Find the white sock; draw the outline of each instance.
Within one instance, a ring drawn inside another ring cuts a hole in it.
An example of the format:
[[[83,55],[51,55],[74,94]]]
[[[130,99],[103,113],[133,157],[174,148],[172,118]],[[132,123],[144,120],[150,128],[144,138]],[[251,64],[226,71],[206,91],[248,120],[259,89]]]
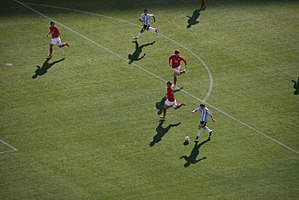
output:
[[[199,127],[198,132],[198,140],[200,137],[201,129]]]
[[[149,27],[149,31],[154,32],[155,32],[156,29],[152,27]]]
[[[141,37],[142,33],[140,32],[137,36],[138,39]]]
[[[207,130],[210,134],[211,130],[211,128],[210,130],[207,126],[203,128],[205,128],[205,130]]]

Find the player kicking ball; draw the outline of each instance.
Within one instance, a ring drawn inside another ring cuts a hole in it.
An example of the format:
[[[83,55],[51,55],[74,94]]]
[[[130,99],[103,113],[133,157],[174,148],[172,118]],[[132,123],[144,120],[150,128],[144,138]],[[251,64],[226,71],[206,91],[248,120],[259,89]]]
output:
[[[52,35],[52,38],[50,42],[49,54],[47,58],[52,58],[53,48],[53,47],[56,43],[61,48],[65,46],[68,46],[69,48],[69,44],[66,42],[62,43],[60,37],[60,33],[57,27],[53,21],[51,21],[50,24],[50,31],[47,35],[47,37],[50,35]]]
[[[178,105],[174,96],[174,93],[181,90],[182,88],[175,90],[172,88],[172,83],[173,82],[169,81],[165,84],[167,84],[167,89],[166,98],[167,98],[164,104],[163,109],[163,114],[160,118],[162,119],[160,120],[165,120],[166,118],[167,107],[171,106],[175,109],[177,109],[186,104],[184,103],[186,102],[182,102],[179,104]]]
[[[200,107],[197,108],[192,111],[193,115],[196,112],[200,112],[200,123],[198,129],[198,134],[195,140],[195,141],[199,141],[201,130],[201,129],[205,129],[209,134],[209,140],[212,134],[212,130],[207,127],[208,118],[209,114],[213,122],[217,121],[213,118],[212,112],[203,104],[200,104]]]
[[[155,23],[156,21],[154,14],[149,14],[147,9],[144,9],[144,11],[141,15],[139,19],[139,21],[143,23],[143,27],[142,28],[137,36],[133,38],[133,41],[137,41],[142,35],[145,30],[148,30],[155,33],[159,33],[158,32],[157,28],[154,28],[150,26],[150,20],[152,17]]]

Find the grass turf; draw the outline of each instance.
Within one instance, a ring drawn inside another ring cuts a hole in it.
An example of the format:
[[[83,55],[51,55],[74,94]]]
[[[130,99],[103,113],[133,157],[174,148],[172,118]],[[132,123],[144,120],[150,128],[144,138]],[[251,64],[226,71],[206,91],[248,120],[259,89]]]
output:
[[[136,48],[129,40],[139,32],[139,27],[98,16],[37,6],[33,8],[88,37],[97,43],[114,51],[118,56],[96,46],[61,26],[61,39],[70,42],[71,48],[54,49],[54,56],[48,63],[66,58],[55,64],[43,75],[32,80],[37,65],[42,66],[48,52],[48,20],[12,1],[1,1],[1,55],[0,62],[1,84],[0,101],[1,139],[17,148],[17,152],[0,155],[1,199],[31,199],[35,198],[52,199],[205,199],[296,199],[298,195],[298,154],[294,153],[213,109],[217,122],[208,124],[215,131],[212,140],[195,147],[193,142],[187,146],[181,145],[186,134],[193,139],[197,133],[198,116],[190,113],[198,105],[198,101],[181,92],[175,94],[178,101],[184,100],[188,104],[180,110],[169,109],[167,121],[161,125],[155,107],[165,93],[165,83],[131,65],[125,59]],[[188,18],[198,6],[191,1],[120,1],[82,2],[54,1],[50,4],[88,11],[138,24],[137,19],[145,6],[157,16],[157,23],[151,25],[158,27],[161,33],[184,45],[203,59],[211,69],[214,80],[214,87],[208,103],[242,121],[258,130],[298,151],[299,147],[298,138],[298,96],[294,95],[291,80],[298,78],[298,3],[294,1],[226,1],[208,2],[208,8],[200,13],[200,23],[186,29]],[[188,75],[179,77],[178,84],[196,97],[205,98],[209,85],[208,75],[204,68],[190,52],[161,36],[146,32],[139,43],[144,44],[156,41],[153,45],[144,47],[141,54],[146,53],[145,57],[135,63],[166,80],[172,79],[171,71],[167,65],[167,58],[176,48],[180,48],[181,54],[189,60],[190,69]],[[203,160],[185,167],[187,162],[180,158],[184,155]],[[153,146],[149,146],[156,134],[164,137]],[[0,145],[1,152],[10,150],[4,143]],[[203,132],[200,143],[205,141],[207,134]],[[168,126],[180,122],[178,126]]]

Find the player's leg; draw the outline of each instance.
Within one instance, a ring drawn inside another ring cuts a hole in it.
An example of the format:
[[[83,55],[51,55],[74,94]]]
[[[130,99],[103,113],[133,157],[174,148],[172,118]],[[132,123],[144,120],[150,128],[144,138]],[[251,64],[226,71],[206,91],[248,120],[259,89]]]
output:
[[[202,121],[201,121],[199,126],[198,129],[198,135],[195,140],[196,141],[198,141],[200,137],[201,131],[201,129],[206,127],[206,122]]]
[[[197,135],[195,139],[195,141],[199,141],[202,127],[201,123],[198,128],[198,132]]]
[[[142,36],[143,32],[147,29],[147,27],[145,24],[144,26],[140,31],[136,37],[134,37],[134,41],[138,41],[136,40],[138,39]]]
[[[163,114],[164,115],[160,116],[161,120],[165,120],[166,118],[167,107],[171,105],[172,105],[170,101],[167,99],[166,100],[163,106]]]
[[[158,32],[157,28],[149,27],[148,30],[155,33],[159,33]]]
[[[60,38],[61,37],[57,38],[57,42],[59,47],[61,48],[65,46],[69,46],[67,42],[62,43]]]
[[[51,44],[50,42],[49,53],[48,58],[51,58],[52,57],[53,49],[54,44]]]
[[[177,82],[177,76],[181,75],[180,74],[180,65],[179,67],[173,68],[174,76],[173,87],[175,87]]]
[[[174,75],[173,87],[175,87],[177,82],[177,76],[175,72]]]
[[[212,131],[209,127],[205,126],[204,128],[209,134],[209,138],[212,134]]]
[[[182,106],[185,105],[185,102],[183,101],[180,103],[178,105],[175,99],[174,108],[174,109],[178,109]]]
[[[182,69],[179,73],[179,75],[186,73],[187,73],[185,68],[183,71]]]

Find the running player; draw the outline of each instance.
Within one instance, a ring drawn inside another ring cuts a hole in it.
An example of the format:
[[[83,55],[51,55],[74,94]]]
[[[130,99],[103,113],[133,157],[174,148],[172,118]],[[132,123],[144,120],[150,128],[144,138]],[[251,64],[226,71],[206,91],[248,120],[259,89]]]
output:
[[[47,33],[47,38],[50,35],[52,35],[52,38],[50,42],[50,45],[48,58],[52,58],[52,56],[53,48],[54,44],[58,44],[58,45],[60,48],[65,46],[69,46],[70,45],[66,42],[62,43],[60,37],[60,33],[57,27],[53,21],[51,21],[50,24],[50,30],[48,34]]]
[[[169,64],[172,68],[174,73],[174,83],[173,87],[176,87],[177,80],[177,76],[180,76],[182,74],[187,73],[186,69],[185,69],[181,71],[180,69],[181,61],[183,61],[185,65],[185,68],[188,68],[187,62],[183,57],[179,55],[179,51],[177,49],[174,54],[172,54],[169,58]]]
[[[157,28],[154,28],[150,26],[150,18],[153,18],[154,22],[156,21],[154,14],[149,14],[147,9],[144,9],[144,13],[142,13],[139,19],[139,21],[143,23],[143,27],[142,28],[137,36],[133,38],[133,41],[137,41],[142,35],[145,30],[148,30],[155,33],[159,33],[158,32]]]
[[[196,112],[200,112],[200,123],[198,129],[198,135],[195,140],[196,141],[198,141],[200,137],[201,130],[202,128],[206,130],[209,134],[209,138],[210,138],[212,134],[212,130],[207,127],[208,118],[209,114],[213,122],[217,121],[213,118],[212,112],[203,104],[200,104],[200,107],[197,108],[192,111],[193,115]]]
[[[160,120],[164,120],[166,119],[166,115],[167,107],[171,106],[175,109],[177,109],[186,104],[184,103],[186,102],[182,102],[179,104],[178,105],[174,96],[174,92],[180,91],[180,89],[176,90],[175,90],[171,87],[172,85],[171,81],[169,81],[165,84],[167,84],[167,91],[166,98],[167,98],[164,104],[163,109],[163,114],[160,118],[162,119]]]

